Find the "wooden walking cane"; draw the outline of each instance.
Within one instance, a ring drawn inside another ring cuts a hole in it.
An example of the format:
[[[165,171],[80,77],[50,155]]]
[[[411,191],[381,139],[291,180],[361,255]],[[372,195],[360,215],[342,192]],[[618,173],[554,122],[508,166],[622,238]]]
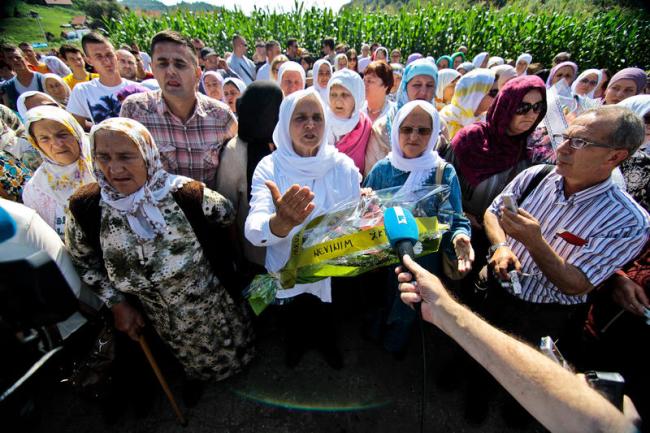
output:
[[[158,380],[166,395],[178,419],[179,423],[183,426],[187,426],[187,421],[184,417],[174,398],[174,397],[155,359],[152,354],[148,345],[143,335],[140,335],[138,340],[141,347]]]

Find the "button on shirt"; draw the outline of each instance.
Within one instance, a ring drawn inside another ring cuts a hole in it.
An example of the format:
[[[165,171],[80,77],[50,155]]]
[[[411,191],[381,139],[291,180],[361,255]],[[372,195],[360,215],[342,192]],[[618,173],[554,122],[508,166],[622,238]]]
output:
[[[122,106],[121,116],[135,119],[144,125],[151,133],[159,149],[163,166],[168,172],[186,176],[205,183],[211,189],[215,188],[219,154],[222,146],[237,134],[237,122],[233,114],[225,104],[201,94],[196,94],[197,101],[194,112],[188,120],[184,123],[168,109],[160,90],[132,95],[125,100]]]
[[[650,218],[647,212],[628,195],[612,183],[611,177],[603,182],[566,197],[563,190],[564,179],[553,170],[520,205],[540,222],[542,236],[554,251],[569,263],[581,270],[593,286],[600,284],[615,271],[636,257],[648,239],[650,232]],[[526,301],[537,303],[581,304],[587,301],[587,295],[572,296],[562,293],[539,269],[523,244],[508,236],[507,243],[522,265],[520,280],[522,288],[522,295],[515,295]],[[510,192],[517,200],[535,175],[544,166],[535,166],[520,173],[493,202],[489,209],[493,214],[499,214],[503,195]],[[574,245],[557,235],[562,229],[587,241],[583,246]]]

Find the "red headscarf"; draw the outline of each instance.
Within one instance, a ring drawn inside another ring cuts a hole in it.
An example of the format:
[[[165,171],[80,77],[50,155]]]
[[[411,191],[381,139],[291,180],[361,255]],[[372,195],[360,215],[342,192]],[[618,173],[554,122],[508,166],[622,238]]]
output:
[[[537,119],[526,132],[515,136],[510,136],[505,133],[507,129],[525,95],[532,90],[537,90],[541,93],[542,99],[546,103],[546,88],[544,83],[538,76],[520,76],[507,82],[489,108],[486,120],[469,125],[460,130],[454,137],[451,144],[460,173],[473,188],[491,176],[514,166],[521,160],[526,157],[526,142],[528,137],[542,120],[547,112],[545,107],[539,115]]]

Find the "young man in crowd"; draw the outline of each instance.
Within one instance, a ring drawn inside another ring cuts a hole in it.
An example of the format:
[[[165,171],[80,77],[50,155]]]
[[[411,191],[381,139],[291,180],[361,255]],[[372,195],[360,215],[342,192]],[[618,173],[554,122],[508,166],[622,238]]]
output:
[[[190,40],[179,33],[167,30],[159,33],[153,37],[151,45],[153,73],[161,88],[157,91],[142,93],[130,96],[124,101],[120,115],[137,120],[150,131],[160,150],[162,164],[168,172],[187,176],[205,183],[208,187],[214,190],[220,150],[224,143],[237,134],[237,122],[233,114],[225,104],[199,93],[197,88],[201,75],[197,57]]]
[[[23,93],[29,91],[43,91],[43,75],[30,69],[28,60],[22,50],[15,46],[11,45],[6,45],[2,48],[5,55],[5,59],[16,75],[3,83],[0,89],[4,104],[13,110],[17,110],[16,102],[19,96]]]
[[[289,59],[289,60],[294,61],[300,63],[300,59],[298,53],[299,46],[296,38],[288,38],[287,43],[286,54]]]
[[[334,64],[336,53],[334,49],[335,47],[335,42],[333,38],[324,38],[321,45],[323,54],[324,54],[323,58],[328,60],[333,66]]]
[[[87,82],[77,84],[71,93],[67,108],[87,131],[93,124],[98,123],[108,118],[119,116],[121,104],[117,97],[117,93],[125,87],[136,83],[120,76],[117,59],[113,45],[103,36],[97,33],[88,33],[82,37],[82,48],[89,62],[99,74],[99,77]]]
[[[116,56],[118,63],[118,70],[121,77],[128,80],[137,81],[137,64],[136,57],[130,52],[124,49],[120,49],[116,51]]]
[[[227,63],[230,69],[234,71],[244,82],[247,86],[255,80],[256,72],[255,64],[251,60],[246,57],[247,44],[245,39],[239,35],[235,35],[232,40],[233,50],[232,55],[227,59]]]
[[[38,58],[34,49],[30,44],[25,42],[22,42],[17,46],[22,50],[31,70],[43,74],[51,72],[45,63],[41,62]]]
[[[72,73],[62,78],[70,88],[72,90],[78,83],[87,82],[95,78],[99,78],[99,74],[95,73],[91,73],[86,70],[86,63],[83,54],[76,46],[65,44],[60,47],[59,52],[60,57],[62,58],[71,70]]]
[[[267,59],[265,64],[258,70],[256,80],[269,80],[270,78],[271,67],[270,65],[273,59],[277,56],[281,54],[281,48],[279,42],[273,40],[267,42],[265,47]]]

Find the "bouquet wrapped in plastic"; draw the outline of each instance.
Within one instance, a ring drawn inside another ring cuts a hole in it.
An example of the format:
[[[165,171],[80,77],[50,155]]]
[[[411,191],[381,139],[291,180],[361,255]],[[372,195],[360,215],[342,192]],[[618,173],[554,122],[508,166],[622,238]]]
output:
[[[437,252],[443,235],[449,228],[454,212],[448,201],[449,187],[445,185],[426,185],[416,190],[404,192],[398,187],[375,191],[362,197],[356,202],[343,204],[332,211],[314,219],[292,238],[290,258],[279,272],[256,276],[245,294],[256,315],[274,301],[278,290],[289,289],[298,284],[310,283],[330,277],[350,277],[359,275],[377,268],[396,264],[400,261],[393,251],[384,231],[383,214],[385,209],[396,206],[407,208],[413,213],[419,228],[419,237],[414,249],[417,257]]]

